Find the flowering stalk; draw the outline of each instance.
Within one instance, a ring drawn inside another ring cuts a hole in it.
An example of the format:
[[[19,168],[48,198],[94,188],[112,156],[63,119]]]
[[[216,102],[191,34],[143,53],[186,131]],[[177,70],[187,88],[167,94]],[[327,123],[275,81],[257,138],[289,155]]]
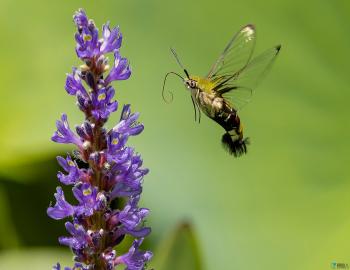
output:
[[[67,270],[110,270],[121,264],[125,265],[127,270],[140,270],[145,269],[145,265],[152,257],[152,252],[138,250],[144,238],[150,233],[151,229],[143,226],[143,221],[150,211],[145,208],[139,208],[138,204],[142,190],[142,180],[144,175],[148,173],[147,169],[142,168],[142,158],[135,153],[133,148],[125,146],[129,136],[139,135],[144,129],[143,125],[137,122],[139,114],[130,112],[130,105],[123,106],[119,123],[109,131],[103,127],[112,112],[117,111],[118,103],[113,98],[115,91],[111,85],[111,81],[128,79],[132,73],[126,58],[122,58],[119,52],[122,40],[122,35],[118,27],[110,29],[109,22],[103,26],[101,39],[93,21],[88,19],[83,10],[78,10],[73,17],[78,30],[75,35],[77,56],[85,63],[79,68],[73,68],[72,74],[67,74],[65,88],[69,95],[76,95],[78,108],[85,114],[85,120],[82,125],[76,127],[76,134],[70,129],[66,114],[62,115],[61,120],[56,122],[57,130],[51,139],[58,143],[73,144],[78,148],[73,152],[74,159],[69,154],[65,157],[57,157],[58,162],[66,173],[58,172],[58,180],[65,185],[71,185],[74,196],[78,200],[78,205],[72,205],[66,201],[61,187],[57,187],[56,197],[56,204],[47,208],[47,214],[54,219],[71,218],[64,224],[70,236],[59,237],[60,244],[69,246],[74,254],[75,263],[73,268],[63,268]],[[126,254],[119,255],[113,248],[124,240],[125,235],[130,235],[136,239]],[[125,202],[123,209],[112,209],[111,202],[117,198],[124,198]],[[114,53],[114,65],[110,69],[106,53]],[[87,166],[83,168],[78,167],[77,159]],[[53,269],[60,270],[62,266],[58,263]]]

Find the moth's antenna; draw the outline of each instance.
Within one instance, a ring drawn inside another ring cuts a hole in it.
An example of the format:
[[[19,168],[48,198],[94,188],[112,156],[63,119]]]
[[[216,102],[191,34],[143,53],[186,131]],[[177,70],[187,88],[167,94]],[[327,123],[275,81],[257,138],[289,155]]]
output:
[[[162,96],[163,100],[167,103],[171,103],[173,99],[173,93],[170,91],[168,91],[170,98],[171,99],[166,99],[165,94],[164,96],[165,90],[165,86],[167,78],[170,74],[173,74],[179,77],[184,81],[184,78],[180,75],[178,73],[172,72],[168,72],[165,76],[163,84],[162,92]]]
[[[190,79],[189,74],[180,61],[178,56],[176,52],[173,48],[170,48],[171,51],[180,67],[183,69],[188,79],[189,77]]]

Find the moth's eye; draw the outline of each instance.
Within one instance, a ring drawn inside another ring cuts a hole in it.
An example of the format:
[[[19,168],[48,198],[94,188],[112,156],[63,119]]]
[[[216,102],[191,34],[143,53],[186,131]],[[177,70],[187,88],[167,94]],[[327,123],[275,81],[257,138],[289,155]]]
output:
[[[191,88],[195,88],[196,86],[196,82],[194,81],[190,81],[190,86]]]

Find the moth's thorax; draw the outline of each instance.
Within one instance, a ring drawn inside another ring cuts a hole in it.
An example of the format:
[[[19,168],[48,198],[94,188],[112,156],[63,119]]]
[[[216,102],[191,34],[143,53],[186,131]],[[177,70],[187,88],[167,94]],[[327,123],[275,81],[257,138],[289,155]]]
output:
[[[210,79],[198,76],[190,76],[190,78],[189,79],[185,79],[185,83],[188,88],[191,89],[198,89],[202,91],[207,93],[211,93],[215,85],[215,83],[210,80]]]

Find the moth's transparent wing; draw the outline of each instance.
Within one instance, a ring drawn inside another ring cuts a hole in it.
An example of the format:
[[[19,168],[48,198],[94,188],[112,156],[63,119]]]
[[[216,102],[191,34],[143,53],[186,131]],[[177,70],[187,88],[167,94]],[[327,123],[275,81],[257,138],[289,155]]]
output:
[[[242,69],[238,71],[227,74],[222,75],[216,78],[217,83],[214,89],[226,99],[233,107],[237,111],[241,109],[250,101],[252,97],[253,91],[256,87],[266,75],[270,69],[278,54],[280,50],[280,45],[277,46],[266,51],[254,58]]]
[[[232,77],[227,83],[228,85],[242,87],[249,87],[247,88],[255,89],[260,82],[262,81],[270,70],[280,50],[281,46],[279,45],[267,50],[256,57],[253,58],[249,63],[242,71],[235,74]]]
[[[231,74],[245,68],[245,67],[250,61],[254,51],[255,46],[256,36],[255,28],[252,24],[248,24],[240,29],[231,39],[218,59],[214,64],[208,73],[207,78],[214,79],[222,76]]]
[[[250,102],[252,97],[253,91],[251,88],[239,87],[235,88],[230,91],[223,93],[222,96],[225,100],[227,102],[231,105],[231,107],[235,109],[236,111],[240,111],[246,104]]]

